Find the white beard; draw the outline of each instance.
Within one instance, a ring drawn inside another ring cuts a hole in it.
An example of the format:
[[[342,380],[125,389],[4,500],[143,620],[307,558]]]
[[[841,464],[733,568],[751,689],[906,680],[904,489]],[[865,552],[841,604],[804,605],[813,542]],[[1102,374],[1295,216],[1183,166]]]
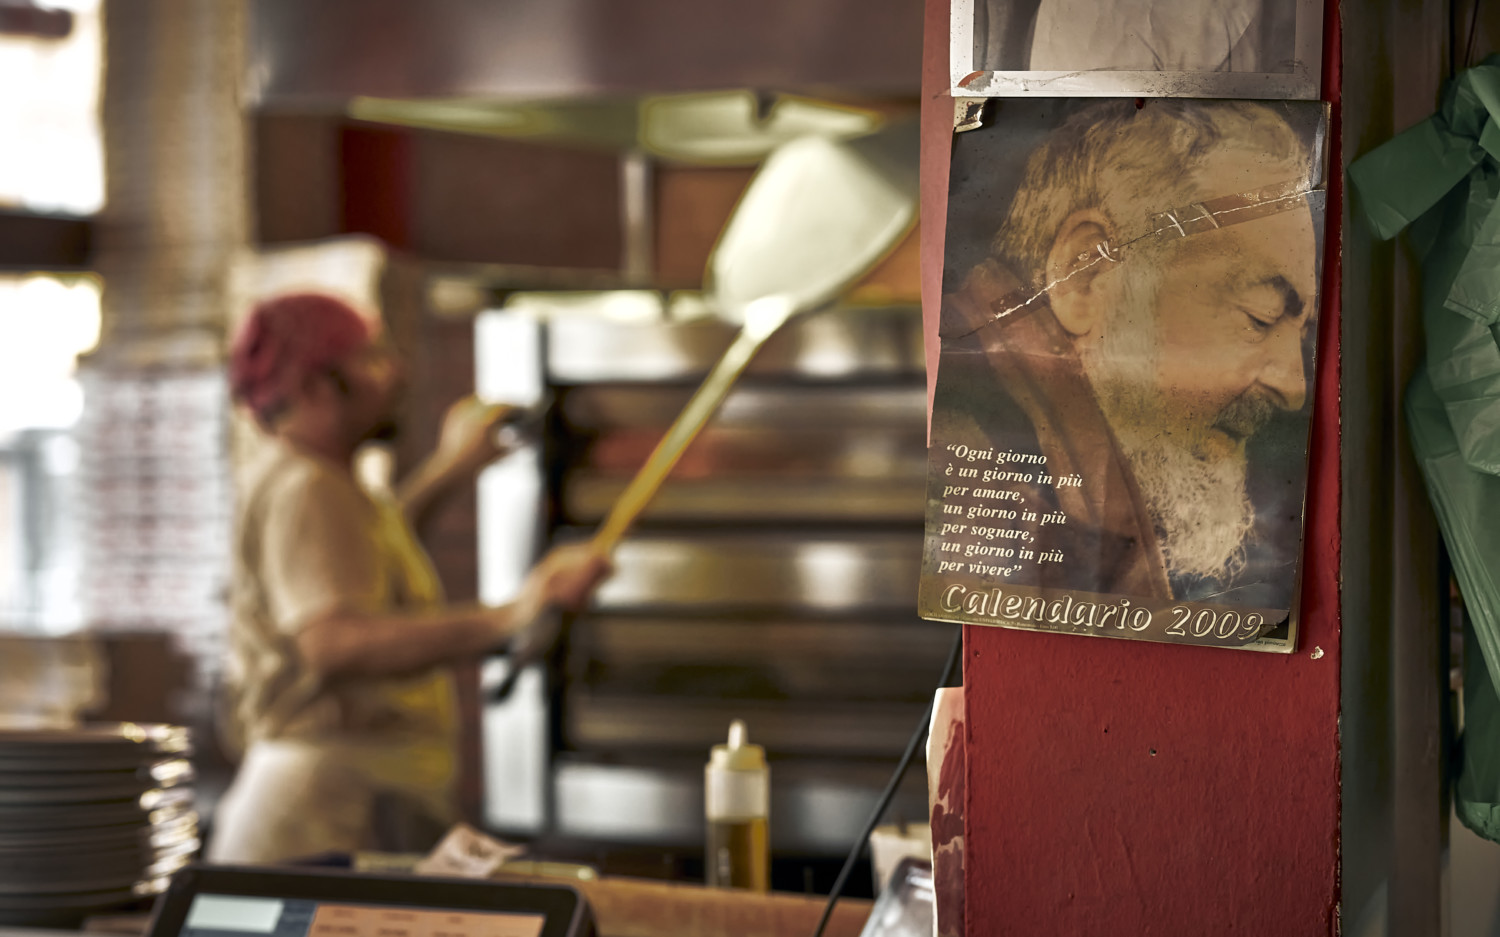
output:
[[[1154,313],[1158,281],[1155,268],[1139,259],[1115,272],[1122,278],[1118,298],[1098,343],[1080,352],[1083,369],[1129,463],[1155,525],[1167,569],[1174,576],[1228,580],[1242,570],[1245,562],[1245,542],[1254,525],[1254,508],[1247,494],[1247,461],[1242,447],[1232,456],[1214,461],[1204,460],[1164,430],[1170,426],[1164,399],[1156,384],[1158,348]]]
[[[1247,467],[1243,455],[1212,462],[1204,461],[1157,435],[1145,438],[1119,432],[1120,441],[1154,519],[1166,566],[1173,576],[1192,576],[1226,581],[1241,572],[1245,562],[1245,542],[1253,527],[1254,509],[1246,490]]]

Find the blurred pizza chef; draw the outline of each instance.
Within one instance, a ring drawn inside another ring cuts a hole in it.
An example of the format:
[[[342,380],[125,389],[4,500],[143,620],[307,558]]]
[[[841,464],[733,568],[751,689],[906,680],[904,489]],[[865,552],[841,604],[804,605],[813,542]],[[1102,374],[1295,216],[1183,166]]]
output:
[[[463,400],[447,412],[436,451],[390,497],[369,493],[355,481],[354,454],[363,443],[392,436],[403,368],[372,318],[332,295],[297,292],[259,303],[234,340],[230,358],[231,393],[268,438],[238,491],[226,722],[246,747],[237,775],[215,814],[207,855],[212,862],[271,863],[326,853],[371,849],[425,851],[455,818],[452,789],[457,766],[455,689],[446,666],[504,646],[532,651],[556,638],[547,608],[578,609],[609,570],[607,560],[583,545],[554,548],[531,570],[513,603],[497,607],[445,605],[435,571],[413,534],[413,524],[436,499],[502,453],[493,440],[506,409]]]

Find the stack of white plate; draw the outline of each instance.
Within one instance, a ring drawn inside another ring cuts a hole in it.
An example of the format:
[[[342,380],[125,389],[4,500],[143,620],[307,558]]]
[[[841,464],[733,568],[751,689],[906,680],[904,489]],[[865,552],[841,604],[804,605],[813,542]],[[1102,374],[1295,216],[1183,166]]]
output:
[[[62,730],[0,730],[0,925],[67,925],[94,911],[118,907],[163,890],[169,876],[192,859],[200,844],[194,803],[188,732],[180,727],[121,723]]]

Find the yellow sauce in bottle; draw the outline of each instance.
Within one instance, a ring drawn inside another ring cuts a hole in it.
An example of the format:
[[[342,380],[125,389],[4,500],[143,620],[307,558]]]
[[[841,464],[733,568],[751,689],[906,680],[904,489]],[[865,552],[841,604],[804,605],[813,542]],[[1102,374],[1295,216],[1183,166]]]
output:
[[[707,882],[710,886],[741,888],[762,892],[769,891],[769,821],[764,817],[744,819],[712,820],[707,822],[706,857]]]
[[[769,773],[763,747],[747,743],[745,725],[740,719],[730,725],[727,745],[714,745],[705,771],[705,879],[710,886],[741,888],[762,892],[769,891]]]

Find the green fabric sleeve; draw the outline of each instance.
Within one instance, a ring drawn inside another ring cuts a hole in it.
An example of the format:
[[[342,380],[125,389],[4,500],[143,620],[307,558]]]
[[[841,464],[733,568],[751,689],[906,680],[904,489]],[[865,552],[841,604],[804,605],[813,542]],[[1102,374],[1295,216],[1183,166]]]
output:
[[[1465,719],[1462,767],[1454,791],[1460,820],[1481,836],[1500,842],[1500,635],[1500,496],[1500,119],[1500,56],[1491,56],[1480,66],[1465,72],[1447,89],[1441,111],[1360,158],[1349,169],[1365,220],[1379,237],[1389,238],[1410,225],[1422,260],[1422,311],[1427,344],[1426,362],[1407,389],[1406,410],[1413,447],[1470,616],[1465,662]]]

